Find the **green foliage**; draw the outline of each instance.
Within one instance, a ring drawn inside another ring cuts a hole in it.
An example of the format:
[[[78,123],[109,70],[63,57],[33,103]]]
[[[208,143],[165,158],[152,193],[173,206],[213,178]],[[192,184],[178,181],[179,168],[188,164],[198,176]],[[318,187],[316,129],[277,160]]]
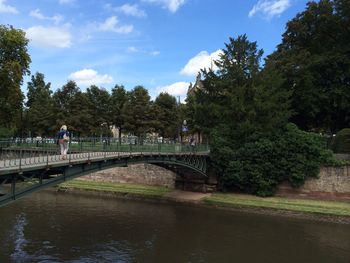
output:
[[[277,51],[268,57],[266,65],[273,68],[285,79],[280,88],[291,91],[291,103],[294,114],[291,120],[303,129],[321,131],[329,133],[333,133],[345,127],[349,127],[350,121],[350,94],[349,90],[350,76],[350,39],[349,22],[350,16],[348,0],[322,0],[318,2],[309,2],[305,11],[300,13],[287,24],[286,31],[283,35],[282,43],[278,46]]]
[[[151,123],[152,119],[151,110],[151,101],[148,92],[144,87],[140,86],[136,86],[134,89],[127,93],[127,100],[124,105],[122,110],[122,114],[125,121],[124,128],[125,126],[125,130],[139,137],[144,136],[148,132],[152,131]]]
[[[103,134],[104,136],[109,135],[105,133],[109,130],[108,129],[112,120],[111,115],[110,95],[107,90],[98,87],[93,85],[87,88],[86,95],[88,99],[89,103],[89,108],[90,114],[92,118],[91,122],[92,126],[90,130],[93,134],[98,135]]]
[[[29,74],[29,65],[31,61],[30,57],[27,51],[28,40],[25,37],[25,32],[21,30],[16,29],[11,26],[5,27],[7,26],[0,25],[0,102],[0,125],[7,128],[12,129],[16,127],[18,121],[19,121],[22,108],[23,96],[20,87],[23,81],[23,76]]]
[[[277,74],[272,74],[268,71],[261,72],[260,65],[260,61],[263,51],[257,49],[256,42],[250,42],[244,34],[236,39],[231,38],[219,60],[215,62],[219,69],[217,72],[209,71],[203,71],[204,76],[203,87],[188,98],[189,109],[193,117],[194,124],[205,132],[210,133],[215,127],[225,125],[230,129],[230,135],[237,143],[241,143],[249,135],[256,132],[267,132],[283,126],[287,121],[290,115],[288,98],[290,94],[283,90],[278,89],[282,78]]]
[[[8,128],[4,127],[1,127],[0,125],[0,138],[9,138],[13,137],[14,133],[14,131]]]
[[[325,144],[323,138],[317,134],[309,133],[300,130],[293,124],[288,124],[286,127],[277,133],[267,136],[253,135],[243,144],[238,148],[233,150],[229,147],[224,145],[223,137],[217,133],[214,140],[215,147],[211,153],[215,162],[219,167],[223,167],[222,172],[223,186],[226,188],[237,189],[262,196],[268,196],[273,195],[276,190],[278,184],[283,181],[289,181],[292,186],[297,187],[303,184],[307,177],[317,177],[320,165],[325,164],[332,164],[336,162],[331,152],[325,148]]]
[[[115,85],[115,86],[112,90],[110,101],[111,113],[111,120],[114,125],[119,129],[119,142],[121,142],[121,132],[123,131],[124,125],[125,120],[122,114],[122,110],[126,101],[128,100],[127,95],[124,86]]]
[[[71,132],[76,136],[111,136],[110,126],[113,124],[121,131],[125,131],[138,136],[143,136],[148,132],[158,131],[163,137],[172,138],[176,137],[178,130],[178,106],[174,97],[164,93],[160,94],[153,104],[147,90],[139,85],[129,92],[126,92],[123,86],[116,85],[112,90],[111,94],[106,90],[93,85],[88,88],[86,92],[81,92],[75,81],[68,81],[63,87],[59,89],[53,94],[50,88],[50,83],[46,84],[44,80],[44,75],[40,73],[36,73],[28,84],[28,93],[27,108],[23,115],[23,119],[24,129],[31,131],[26,133],[31,135],[54,136],[61,125],[66,124]]]
[[[323,138],[318,135],[301,131],[295,125],[287,123],[291,113],[290,108],[290,92],[280,88],[284,80],[282,74],[269,66],[261,70],[259,64],[262,52],[258,50],[255,42],[249,42],[245,35],[236,39],[230,38],[230,43],[226,45],[220,60],[215,62],[219,69],[217,72],[204,72],[203,88],[194,93],[192,105],[194,114],[205,116],[205,119],[195,118],[195,122],[211,131],[211,160],[221,176],[221,184],[224,189],[234,189],[263,196],[273,195],[279,183],[283,181],[289,181],[292,186],[297,187],[303,184],[307,176],[318,176],[320,165],[336,163],[330,151],[325,150],[325,144]]]
[[[51,83],[45,83],[44,76],[42,73],[37,72],[36,74],[31,77],[31,82],[28,82],[28,90],[27,97],[28,99],[26,105],[28,108],[26,111],[26,128],[31,131],[32,131],[31,135],[34,136],[38,135],[42,136],[46,136],[51,134],[56,131],[53,129],[55,122],[54,102],[51,96],[52,92],[50,88]]]
[[[97,128],[93,126],[94,124],[91,109],[92,107],[91,102],[88,98],[87,94],[79,91],[75,95],[71,100],[69,108],[69,113],[67,125],[69,125],[69,128],[73,135],[78,137],[91,136],[93,135],[93,131]],[[59,128],[59,125],[56,126]]]
[[[340,130],[333,139],[331,145],[332,150],[337,153],[350,153],[350,128],[345,128],[341,130]]]
[[[203,70],[203,88],[196,91],[193,95],[188,98],[190,116],[193,120],[192,126],[196,126],[203,130],[205,133],[209,134],[211,130],[222,122],[230,124],[243,124],[241,120],[245,119],[248,123],[250,119],[254,119],[257,114],[251,101],[255,99],[255,95],[260,92],[255,84],[256,77],[260,70],[260,61],[263,54],[263,50],[258,50],[256,42],[250,42],[245,35],[236,37],[237,39],[231,38],[229,43],[225,44],[226,48],[221,51],[224,52],[220,55],[220,59],[214,62],[218,68],[218,72]]]
[[[96,128],[93,125],[93,121],[91,109],[92,107],[91,102],[87,97],[86,93],[82,93],[77,85],[74,81],[68,81],[62,88],[57,90],[53,95],[54,103],[54,108],[56,117],[55,130],[57,131],[63,124],[67,125],[69,130],[75,134],[83,136],[91,135],[92,128]]]
[[[167,93],[160,93],[155,100],[152,108],[154,119],[153,127],[155,127],[155,131],[159,133],[162,137],[167,138],[174,138],[177,136],[179,127],[179,121],[177,117],[178,107],[175,97],[170,95]]]

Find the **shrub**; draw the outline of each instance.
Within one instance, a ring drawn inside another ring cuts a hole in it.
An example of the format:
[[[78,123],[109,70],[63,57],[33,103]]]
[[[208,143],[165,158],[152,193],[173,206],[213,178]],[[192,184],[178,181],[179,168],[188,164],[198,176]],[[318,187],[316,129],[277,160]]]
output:
[[[333,139],[331,145],[331,149],[336,153],[350,153],[350,128],[345,128],[341,130],[340,130]]]
[[[8,138],[13,137],[13,133],[14,134],[13,130],[3,127],[0,126],[0,138]]]
[[[225,152],[230,156],[224,156],[222,144],[218,150],[214,150],[213,154],[214,163],[220,166],[224,166],[222,169],[222,184],[224,188],[232,189],[236,189],[261,196],[270,196],[274,194],[279,183],[283,181],[288,181],[294,187],[298,187],[303,184],[308,176],[315,177],[318,175],[320,167],[323,163],[327,165],[336,163],[331,151],[327,150],[323,138],[317,134],[305,132],[300,130],[293,124],[288,124],[280,133],[268,136],[264,135],[256,135],[250,138],[250,141],[243,144],[237,149]],[[226,165],[222,161],[226,160]],[[214,140],[214,149],[216,144]]]

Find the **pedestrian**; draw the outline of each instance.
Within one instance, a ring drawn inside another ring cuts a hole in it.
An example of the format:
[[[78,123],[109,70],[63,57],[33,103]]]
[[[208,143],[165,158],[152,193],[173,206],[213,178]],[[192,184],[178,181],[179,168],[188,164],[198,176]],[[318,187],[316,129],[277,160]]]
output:
[[[196,141],[194,137],[191,137],[190,142],[190,144],[192,152],[194,152],[196,144]]]
[[[70,135],[69,130],[68,132],[67,127],[66,125],[62,125],[58,134],[58,142],[60,147],[60,151],[61,157],[64,161],[67,157],[67,152],[68,152]]]

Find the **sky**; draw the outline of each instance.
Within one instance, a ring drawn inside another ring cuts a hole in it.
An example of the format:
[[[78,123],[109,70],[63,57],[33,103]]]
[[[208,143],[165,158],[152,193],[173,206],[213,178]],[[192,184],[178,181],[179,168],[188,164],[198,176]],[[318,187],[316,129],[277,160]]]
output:
[[[235,38],[240,35],[247,34],[249,40],[257,42],[259,48],[264,50],[264,56],[271,54],[280,42],[287,22],[305,9],[307,0],[34,0],[0,0],[0,24],[13,26],[24,31],[29,40],[28,51],[32,61],[30,68],[31,74],[38,72],[45,74],[45,82],[51,82],[51,89],[54,91],[66,84],[68,80],[74,80],[83,92],[92,84],[110,91],[116,84],[122,85],[129,91],[139,84],[147,88],[153,100],[160,92],[166,92],[184,100],[190,82],[194,83],[200,68],[210,68],[212,60],[218,59],[219,54],[231,37]],[[22,90],[26,93],[29,76],[24,79]]]

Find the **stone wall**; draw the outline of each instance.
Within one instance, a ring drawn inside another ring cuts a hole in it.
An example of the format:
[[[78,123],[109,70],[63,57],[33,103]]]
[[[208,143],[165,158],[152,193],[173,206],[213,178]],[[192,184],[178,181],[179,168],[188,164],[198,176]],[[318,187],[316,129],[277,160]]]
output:
[[[118,167],[102,171],[78,178],[81,180],[87,180],[94,181],[118,183],[141,184],[159,186],[164,186],[170,188],[176,188],[190,191],[207,192],[211,192],[216,190],[217,183],[216,178],[213,173],[207,173],[212,175],[206,178],[189,172],[177,174],[169,170],[155,165],[147,164],[135,164],[128,167]],[[318,178],[309,178],[304,185],[298,188],[293,188],[287,183],[282,183],[279,187],[277,194],[278,196],[301,197],[307,197],[325,199],[350,200],[350,166],[342,167],[322,167]]]
[[[290,196],[311,197],[329,199],[339,199],[350,200],[350,166],[345,166],[343,167],[322,167],[320,171],[319,178],[310,178],[306,181],[304,185],[299,188],[292,188],[288,183],[284,183],[280,185],[278,190],[277,195],[284,196]]]
[[[207,177],[193,173],[189,170],[186,171],[179,169],[177,174],[167,169],[155,165],[147,164],[134,164],[127,167],[118,167],[109,169],[94,173],[78,178],[78,180],[119,183],[140,184],[158,186],[163,186],[169,188],[174,188],[188,191],[203,192],[212,192],[216,190],[217,183],[216,176],[212,175]],[[207,174],[211,174],[209,170]]]
[[[335,154],[336,158],[340,160],[345,160],[350,161],[350,154]]]
[[[126,167],[118,167],[110,169],[105,170],[87,175],[77,179],[84,180],[104,182],[121,183],[137,184],[141,184],[159,186],[164,186],[170,188],[175,188],[175,180],[176,174],[173,172],[161,167],[149,164],[137,164]]]

